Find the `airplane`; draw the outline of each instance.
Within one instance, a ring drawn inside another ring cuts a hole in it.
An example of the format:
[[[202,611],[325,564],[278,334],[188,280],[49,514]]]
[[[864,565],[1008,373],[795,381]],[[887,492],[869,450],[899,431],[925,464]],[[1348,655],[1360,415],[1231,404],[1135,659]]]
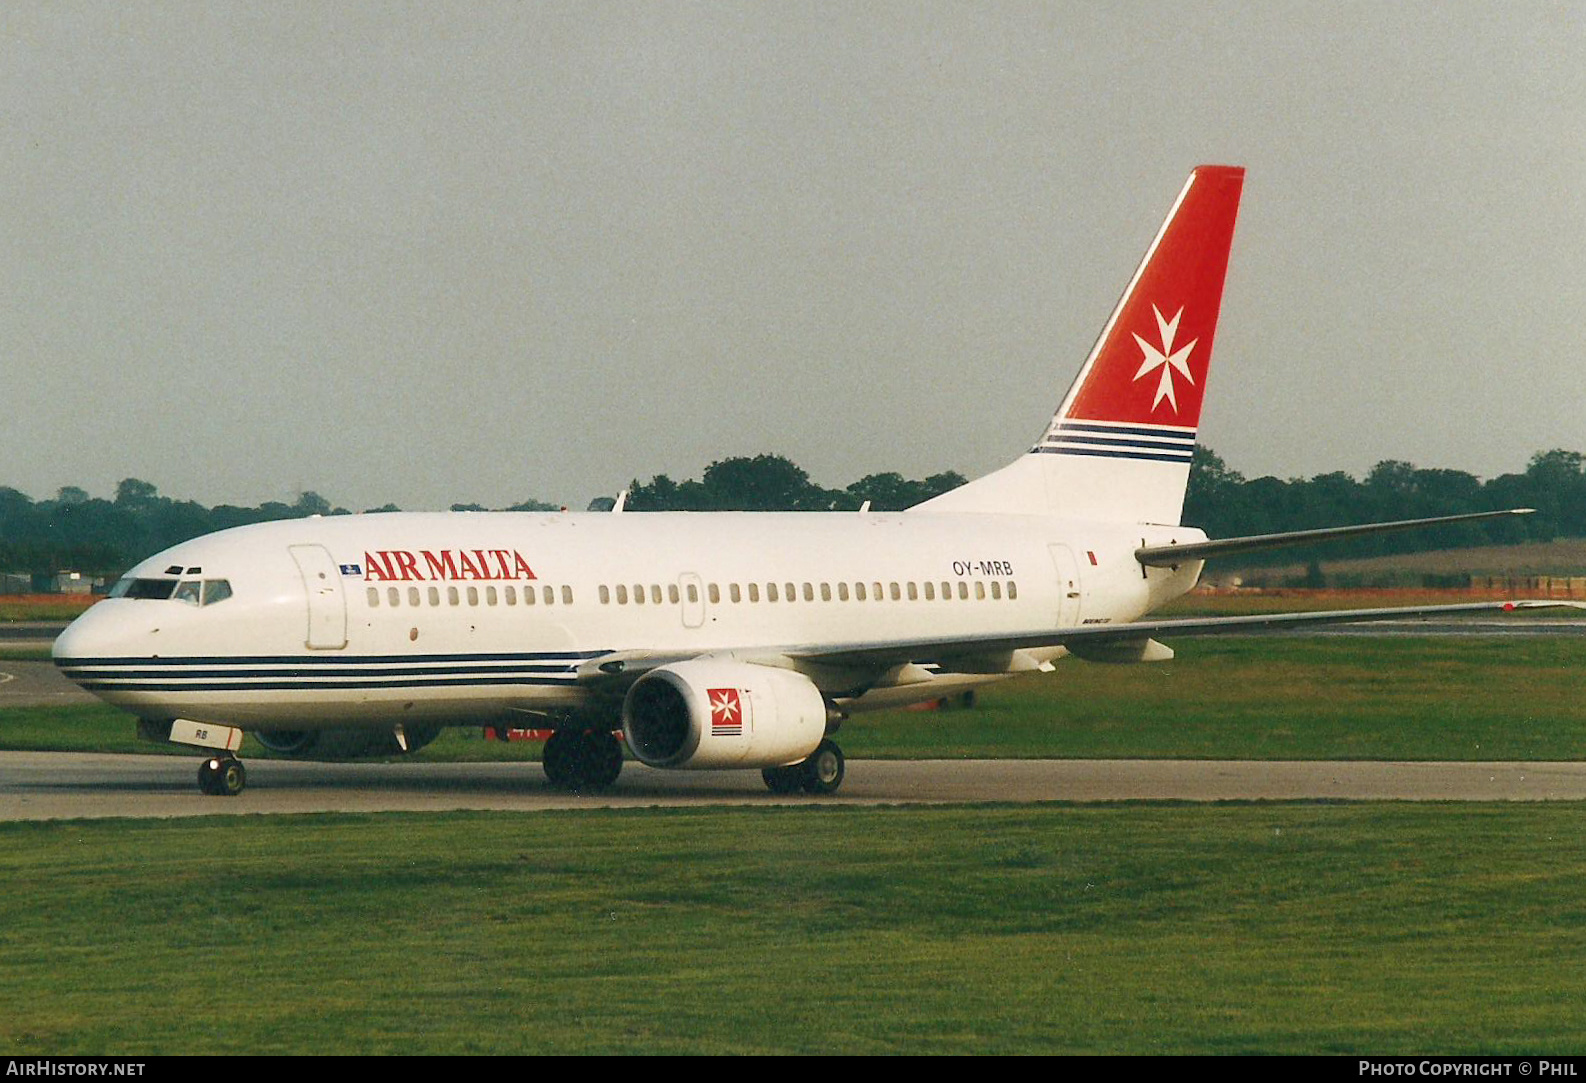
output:
[[[627,750],[647,766],[675,769],[758,769],[773,793],[836,793],[847,768],[833,736],[844,719],[868,710],[936,699],[1052,664],[1065,655],[1101,662],[1148,662],[1173,656],[1158,638],[1547,604],[1498,602],[1223,618],[1145,619],[1195,586],[1206,558],[1525,510],[1217,540],[1180,521],[1244,175],[1243,167],[1201,166],[1192,172],[1048,426],[1034,446],[1001,469],[900,513],[632,513],[621,506],[599,513],[374,513],[289,520],[234,528],[178,544],[138,564],[54,642],[54,664],[81,687],[136,716],[140,736],[209,750],[198,774],[203,793],[235,797],[247,777],[237,753],[246,732],[273,751],[318,759],[389,754],[419,749],[447,726],[521,725],[551,730],[542,765],[553,786],[592,791],[616,782]]]

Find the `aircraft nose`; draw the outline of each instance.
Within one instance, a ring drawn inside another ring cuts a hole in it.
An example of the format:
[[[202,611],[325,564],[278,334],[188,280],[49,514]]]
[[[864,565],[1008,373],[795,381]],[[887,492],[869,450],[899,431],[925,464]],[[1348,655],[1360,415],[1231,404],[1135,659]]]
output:
[[[83,643],[83,637],[79,627],[84,623],[85,613],[76,618],[56,637],[51,646],[51,657],[58,665],[64,659],[80,657]]]
[[[106,603],[99,603],[71,622],[55,640],[51,649],[52,658],[58,666],[74,660],[89,660],[123,656],[131,652],[126,629],[123,624],[105,612]]]

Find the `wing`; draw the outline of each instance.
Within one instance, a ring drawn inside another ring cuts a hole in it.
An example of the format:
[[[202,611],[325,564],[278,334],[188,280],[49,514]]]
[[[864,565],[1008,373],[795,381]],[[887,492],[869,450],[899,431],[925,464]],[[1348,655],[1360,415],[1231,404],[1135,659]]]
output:
[[[973,673],[1010,672],[1036,665],[1019,665],[1016,652],[1061,646],[1080,656],[1104,660],[1139,660],[1131,655],[1145,650],[1156,636],[1201,636],[1259,632],[1324,625],[1514,611],[1539,608],[1586,608],[1581,601],[1509,601],[1143,621],[1038,630],[976,637],[943,637],[722,649],[707,651],[616,651],[590,659],[578,668],[580,682],[625,684],[660,666],[706,655],[800,670],[813,674],[839,674],[833,686],[846,686],[861,673],[877,674],[916,663],[936,663],[943,671]]]
[[[1061,645],[1081,654],[1088,647],[1144,642],[1157,636],[1200,636],[1243,633],[1332,624],[1366,622],[1551,607],[1586,607],[1586,603],[1542,601],[1511,601],[1272,614],[1246,616],[1166,619],[1095,625],[974,638],[924,638],[903,643],[858,643],[788,650],[788,656],[849,664],[861,662],[880,664],[904,659],[946,661],[956,658]]]

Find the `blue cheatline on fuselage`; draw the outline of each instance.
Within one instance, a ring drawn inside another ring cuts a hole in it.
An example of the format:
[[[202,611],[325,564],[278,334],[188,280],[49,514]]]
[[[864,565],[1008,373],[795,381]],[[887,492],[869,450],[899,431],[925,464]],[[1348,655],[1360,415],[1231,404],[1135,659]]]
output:
[[[611,652],[607,650],[558,652],[354,656],[350,657],[284,656],[58,659],[56,663],[66,677],[88,690],[123,691],[271,691],[324,688],[353,689],[389,689],[458,686],[574,684],[579,663]]]

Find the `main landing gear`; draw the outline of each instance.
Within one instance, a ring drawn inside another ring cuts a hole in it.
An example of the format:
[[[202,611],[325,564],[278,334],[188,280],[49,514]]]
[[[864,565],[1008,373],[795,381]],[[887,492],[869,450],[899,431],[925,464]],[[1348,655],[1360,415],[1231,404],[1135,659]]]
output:
[[[802,762],[787,766],[763,769],[762,776],[768,788],[775,794],[791,794],[801,791],[815,795],[833,794],[839,789],[845,774],[845,759],[840,747],[830,739],[823,739],[814,751]]]
[[[242,762],[233,755],[209,757],[200,765],[198,776],[199,788],[204,794],[214,796],[238,796],[246,786],[246,773]]]
[[[543,768],[551,784],[558,788],[577,792],[605,789],[614,783],[621,772],[623,761],[622,746],[611,731],[599,729],[557,729],[546,742],[543,752]]]

